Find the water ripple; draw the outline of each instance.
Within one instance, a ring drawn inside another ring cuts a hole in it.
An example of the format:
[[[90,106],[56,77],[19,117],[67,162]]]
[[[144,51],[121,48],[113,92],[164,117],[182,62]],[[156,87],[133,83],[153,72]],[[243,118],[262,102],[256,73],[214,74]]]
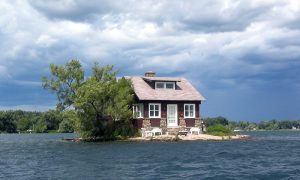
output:
[[[68,138],[74,136],[73,134],[27,134],[23,135],[11,134],[0,134],[0,178],[9,179],[223,179],[298,179],[300,175],[300,132],[248,132],[257,139],[253,141],[232,141],[212,142],[208,141],[184,142],[162,142],[130,143],[126,142],[96,143],[81,143],[66,142],[61,140],[62,137]]]

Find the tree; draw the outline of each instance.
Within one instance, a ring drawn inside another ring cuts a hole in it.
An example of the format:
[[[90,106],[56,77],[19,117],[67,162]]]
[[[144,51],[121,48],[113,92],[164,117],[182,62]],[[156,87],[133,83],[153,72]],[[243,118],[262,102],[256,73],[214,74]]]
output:
[[[207,127],[212,126],[218,124],[220,124],[226,126],[230,123],[229,122],[225,117],[219,116],[220,117],[210,118],[204,118],[203,120]]]
[[[51,110],[49,111],[48,111],[44,113],[43,112],[42,118],[44,121],[47,127],[47,130],[57,130],[59,127],[59,125],[62,120],[62,118],[60,112],[52,110]]]
[[[33,125],[32,121],[24,116],[20,118],[17,123],[17,129],[20,131],[24,131],[29,130],[32,126]]]
[[[133,101],[134,97],[131,82],[124,78],[117,80],[117,71],[114,71],[113,66],[108,65],[106,66],[100,66],[96,62],[92,69],[92,75],[84,80],[84,73],[78,60],[72,60],[64,66],[57,66],[52,64],[50,67],[52,76],[51,80],[43,76],[43,87],[56,93],[59,102],[58,107],[59,110],[63,110],[70,106],[74,106],[77,118],[76,129],[82,138],[93,138],[102,137],[107,134],[111,134],[114,128],[108,126],[110,120],[117,121],[121,120],[129,122],[128,119],[132,117],[132,111],[129,106]],[[69,123],[64,120],[60,127],[63,128]]]
[[[34,132],[39,133],[45,133],[47,130],[47,125],[45,121],[41,118],[38,118],[36,123],[35,124],[34,129],[33,127]]]
[[[77,127],[76,128],[76,123],[79,122],[78,117],[75,110],[67,110],[69,111],[64,111],[62,114],[62,119],[64,119],[60,122],[59,127],[59,132],[65,133],[69,133],[74,132]]]
[[[109,119],[117,120],[126,119],[132,117],[132,112],[129,107],[129,104],[133,102],[133,92],[131,84],[129,81],[123,78],[117,81],[116,74],[112,66],[107,66],[101,67],[96,63],[93,68],[93,72],[92,77],[86,80],[84,84],[78,89],[78,93],[75,99],[75,103],[74,105],[78,111],[80,121],[79,126],[82,137],[97,137],[104,136],[105,134]]]
[[[75,99],[77,89],[79,88],[82,83],[84,79],[84,72],[82,67],[79,61],[77,60],[72,60],[69,62],[65,64],[67,65],[63,66],[59,66],[52,64],[50,65],[51,75],[52,73],[52,78],[48,79],[46,76],[42,77],[43,86],[44,88],[49,90],[54,93],[56,93],[57,99],[58,97],[58,102],[57,106],[58,110],[63,110],[66,108],[71,106],[74,102],[74,97]]]
[[[17,132],[16,127],[16,116],[14,116],[14,114],[10,111],[6,111],[8,112],[1,112],[0,115],[0,132],[13,133]]]

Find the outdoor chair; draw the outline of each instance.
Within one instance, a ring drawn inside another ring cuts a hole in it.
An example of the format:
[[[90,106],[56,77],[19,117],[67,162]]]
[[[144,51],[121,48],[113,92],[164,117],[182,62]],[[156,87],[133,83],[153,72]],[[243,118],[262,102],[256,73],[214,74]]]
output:
[[[145,128],[141,128],[141,131],[142,137],[147,137],[145,138],[150,137],[152,136],[152,131],[146,130]]]
[[[196,127],[192,127],[191,129],[190,127],[190,132],[192,135],[195,131],[196,132],[198,136],[200,133],[200,128]]]
[[[152,135],[154,136],[158,133],[160,135],[162,135],[162,129],[158,128],[153,128],[152,131]]]

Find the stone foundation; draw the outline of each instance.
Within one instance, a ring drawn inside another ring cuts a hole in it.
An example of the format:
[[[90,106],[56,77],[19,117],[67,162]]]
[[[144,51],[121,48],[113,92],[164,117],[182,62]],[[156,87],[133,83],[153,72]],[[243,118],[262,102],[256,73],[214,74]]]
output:
[[[162,131],[164,135],[167,131],[167,119],[165,118],[161,118],[160,123],[160,127],[162,130]]]
[[[199,127],[200,129],[201,125],[201,121],[200,118],[195,118],[195,127]]]
[[[143,122],[142,127],[146,129],[147,130],[151,130],[151,123],[150,119],[146,118],[147,119],[143,119]]]
[[[180,117],[179,120],[180,131],[181,130],[185,130],[186,126],[186,122],[184,118]]]

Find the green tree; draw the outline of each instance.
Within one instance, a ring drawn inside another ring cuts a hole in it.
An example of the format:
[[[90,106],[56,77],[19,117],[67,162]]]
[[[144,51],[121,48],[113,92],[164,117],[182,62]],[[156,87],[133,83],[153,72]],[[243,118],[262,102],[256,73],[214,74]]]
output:
[[[109,124],[110,120],[117,121],[123,121],[130,122],[127,120],[133,116],[129,106],[133,101],[133,92],[131,82],[123,78],[117,81],[117,71],[113,71],[113,66],[100,66],[96,62],[92,69],[92,75],[84,80],[84,73],[78,60],[73,60],[64,66],[51,65],[50,67],[52,76],[51,80],[43,76],[43,87],[56,93],[58,98],[58,109],[63,110],[69,106],[73,106],[77,115],[76,130],[82,138],[94,138],[106,136],[106,134],[112,135],[115,126]],[[62,130],[69,123],[64,120],[61,124]]]
[[[212,126],[218,124],[220,124],[226,126],[230,123],[229,122],[225,117],[219,116],[220,117],[210,118],[204,118],[203,120],[207,127]]]
[[[84,72],[79,60],[72,60],[69,62],[65,64],[67,65],[63,66],[59,66],[52,64],[50,65],[51,75],[52,73],[52,78],[48,79],[46,76],[42,77],[43,86],[46,90],[47,89],[56,94],[58,101],[57,107],[59,110],[63,110],[73,104],[76,94],[77,89],[79,88],[82,83],[84,79]]]
[[[39,133],[43,133],[47,132],[47,125],[45,121],[41,118],[39,118],[35,124],[34,127],[34,132]]]
[[[58,111],[51,110],[49,111],[48,111],[44,113],[43,112],[42,118],[46,124],[47,128],[47,130],[58,130],[60,122],[62,121],[61,113]]]
[[[31,120],[26,117],[24,116],[20,118],[17,123],[17,129],[20,131],[24,131],[29,130],[32,126],[33,125],[32,121],[29,121]]]
[[[75,100],[75,106],[78,111],[80,121],[79,126],[80,130],[79,131],[82,137],[98,137],[106,135],[108,123],[109,119],[118,120],[126,120],[132,117],[132,112],[129,107],[129,104],[133,102],[133,91],[130,82],[124,78],[117,81],[116,74],[112,66],[108,66],[100,67],[97,63],[93,68],[93,73],[91,78],[87,79],[85,83],[78,89],[78,93]]]
[[[16,117],[12,111],[9,111],[5,112],[1,112],[0,115],[0,132],[13,133],[17,132],[16,123],[17,118]]]
[[[64,111],[62,115],[62,119],[64,119],[60,122],[59,127],[59,132],[66,133],[70,133],[75,131],[76,127],[76,123],[79,122],[78,117],[75,110],[67,110],[69,111]]]

